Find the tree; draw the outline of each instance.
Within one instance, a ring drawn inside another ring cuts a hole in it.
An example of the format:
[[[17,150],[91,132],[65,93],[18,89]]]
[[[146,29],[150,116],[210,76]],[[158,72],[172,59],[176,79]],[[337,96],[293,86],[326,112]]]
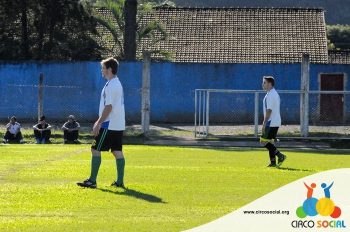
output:
[[[0,26],[0,34],[2,42],[0,46],[0,59],[5,60],[26,60],[30,59],[37,60],[92,60],[100,59],[103,50],[96,41],[97,32],[96,27],[97,22],[87,13],[78,0],[2,0],[0,3],[0,15],[1,19]]]
[[[328,48],[332,50],[350,50],[350,25],[328,25],[327,28]]]
[[[152,2],[140,0],[137,6],[136,29],[136,47],[132,47],[132,53],[127,58],[125,50],[126,46],[130,44],[130,40],[134,38],[125,38],[126,25],[125,18],[125,0],[100,0],[93,3],[90,1],[85,1],[86,10],[91,13],[99,24],[98,29],[100,32],[101,38],[100,43],[104,45],[105,49],[116,56],[117,58],[131,60],[128,58],[135,59],[141,59],[142,53],[136,53],[137,48],[149,51],[154,54],[157,54],[165,60],[171,60],[173,55],[169,52],[156,49],[151,49],[160,42],[167,40],[168,36],[162,24],[157,20],[153,20],[145,24],[143,20],[146,15],[154,13],[154,9],[157,5]],[[146,47],[141,47],[143,38],[150,42],[148,42]],[[109,46],[109,43],[105,41],[112,41],[113,46]]]
[[[137,14],[137,0],[125,0],[124,13],[125,24],[124,37],[124,55],[126,60],[136,60],[136,40],[137,26],[136,22]]]
[[[0,60],[14,60],[22,57],[21,44],[21,29],[20,24],[16,23],[16,22],[21,15],[19,10],[17,9],[21,9],[19,3],[20,5],[20,0],[2,0],[0,3],[0,39],[1,43],[0,44]]]

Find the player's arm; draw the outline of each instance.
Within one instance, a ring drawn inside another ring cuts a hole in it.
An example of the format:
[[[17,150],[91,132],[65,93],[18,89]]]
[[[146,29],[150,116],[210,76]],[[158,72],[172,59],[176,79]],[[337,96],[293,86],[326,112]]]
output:
[[[93,127],[93,134],[96,136],[98,136],[99,132],[100,129],[102,124],[108,117],[112,110],[112,106],[111,104],[109,105],[105,105],[105,106],[101,115],[95,123]]]
[[[48,123],[48,127],[43,130],[51,130],[52,126],[49,124]]]
[[[67,126],[66,128],[66,123],[64,123],[61,129],[64,130],[68,130]]]
[[[265,128],[267,123],[271,116],[272,112],[272,110],[271,109],[267,109],[266,112],[265,116],[264,117],[263,124],[262,127],[264,131]]]
[[[37,124],[33,126],[33,129],[39,131],[40,131],[42,130],[38,128],[38,124]]]
[[[262,127],[263,131],[264,132],[267,122],[269,121],[272,113],[272,109],[273,109],[276,103],[274,98],[270,96],[268,96],[266,100],[267,101],[266,104],[267,105],[266,114],[265,114]]]
[[[78,131],[80,128],[80,124],[76,122],[76,127],[69,129],[67,130],[72,131]]]
[[[80,125],[77,121],[76,124],[77,126],[74,128],[70,130],[74,131],[78,131],[80,129]]]
[[[10,129],[11,124],[9,122],[6,126],[7,131],[11,130]]]

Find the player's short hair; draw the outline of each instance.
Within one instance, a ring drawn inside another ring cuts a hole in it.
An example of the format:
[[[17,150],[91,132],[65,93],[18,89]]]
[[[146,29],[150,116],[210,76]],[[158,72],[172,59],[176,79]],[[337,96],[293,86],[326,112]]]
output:
[[[43,121],[47,119],[46,118],[43,114],[43,116],[41,116],[39,121]]]
[[[275,80],[273,76],[264,76],[263,79],[270,83],[271,83],[272,86],[275,86]]]
[[[75,116],[73,115],[69,115],[68,118],[69,119],[75,120]]]
[[[115,58],[111,57],[106,59],[105,59],[101,61],[101,65],[105,65],[105,66],[107,69],[110,68],[112,69],[112,72],[114,75],[117,74],[119,65],[118,61]]]

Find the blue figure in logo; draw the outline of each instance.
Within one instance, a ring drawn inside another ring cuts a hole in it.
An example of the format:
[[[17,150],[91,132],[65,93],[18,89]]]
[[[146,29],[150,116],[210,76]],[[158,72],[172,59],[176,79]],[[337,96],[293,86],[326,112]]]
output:
[[[330,189],[334,183],[334,180],[327,188],[327,184],[326,183],[322,183],[321,186],[324,190],[325,196],[326,198],[330,198]]]

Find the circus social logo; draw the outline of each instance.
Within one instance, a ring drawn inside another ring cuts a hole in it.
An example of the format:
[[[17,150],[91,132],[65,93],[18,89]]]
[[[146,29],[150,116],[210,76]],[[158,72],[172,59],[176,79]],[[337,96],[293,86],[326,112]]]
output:
[[[307,190],[307,198],[303,203],[303,205],[299,207],[296,211],[297,216],[300,218],[304,218],[308,216],[314,216],[318,215],[325,216],[329,216],[333,218],[339,218],[341,215],[341,208],[335,204],[335,202],[331,199],[331,195],[330,190],[334,183],[333,181],[332,183],[327,186],[327,184],[322,182],[321,187],[323,188],[324,192],[324,197],[318,199],[314,197],[313,196],[313,190],[317,187],[315,183],[312,183],[309,187],[305,182],[304,185],[306,186]]]
[[[317,186],[316,183],[312,183],[309,185],[304,182],[304,184],[307,190],[307,196],[302,205],[296,209],[296,215],[301,219],[308,217],[314,217],[316,216],[327,217],[330,219],[316,220],[318,221],[310,220],[296,220],[292,222],[292,227],[297,228],[346,228],[344,220],[334,220],[339,218],[342,214],[342,210],[336,202],[331,199],[331,189],[334,183],[326,184],[328,183],[323,183],[319,186],[323,189],[324,195],[320,198],[314,197],[314,190]]]

